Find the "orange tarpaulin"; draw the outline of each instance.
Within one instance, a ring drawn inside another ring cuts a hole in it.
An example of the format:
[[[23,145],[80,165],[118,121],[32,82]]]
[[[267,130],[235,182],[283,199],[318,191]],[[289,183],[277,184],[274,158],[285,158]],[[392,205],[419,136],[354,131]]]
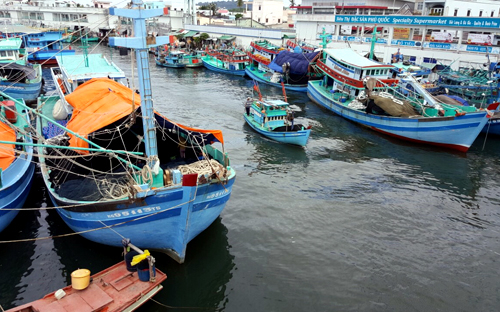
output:
[[[14,160],[15,158],[14,148],[14,144],[8,144],[0,143],[0,168],[5,171]],[[15,132],[11,127],[4,123],[0,121],[0,140],[5,141],[16,142],[16,136]]]
[[[66,127],[84,137],[87,138],[89,134],[102,128],[130,114],[132,107],[132,90],[110,79],[104,78],[94,78],[79,86],[73,93],[65,97],[66,101],[73,107],[73,114]],[[223,138],[221,130],[203,130],[187,127],[179,124],[175,124],[184,129],[204,133],[210,133],[223,144]],[[88,144],[82,140],[70,134],[70,146],[87,148]],[[136,109],[140,104],[140,95],[134,94],[134,101]]]

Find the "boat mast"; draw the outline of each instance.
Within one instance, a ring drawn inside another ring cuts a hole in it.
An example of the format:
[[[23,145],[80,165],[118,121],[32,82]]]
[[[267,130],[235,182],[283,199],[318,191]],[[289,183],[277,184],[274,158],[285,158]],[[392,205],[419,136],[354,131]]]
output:
[[[326,54],[325,50],[327,46],[327,44],[331,42],[331,40],[327,40],[327,37],[330,35],[327,35],[324,26],[322,29],[322,34],[318,36],[322,39],[322,42],[319,44],[322,46],[323,50],[323,58],[326,58]]]
[[[370,50],[369,59],[373,60],[373,57],[375,45],[377,38],[376,40],[377,29],[377,25],[375,24],[373,29],[371,41],[371,46]]]
[[[167,36],[156,37],[152,36],[147,36],[145,19],[163,15],[163,9],[145,9],[142,0],[132,0],[132,5],[130,9],[110,8],[108,14],[133,19],[134,37],[129,37],[125,38],[119,37],[113,37],[109,38],[109,45],[131,48],[135,49],[140,93],[141,99],[141,106],[145,144],[145,149],[147,156],[147,164],[152,171],[153,175],[153,187],[163,186],[163,173],[159,165],[154,110],[152,100],[152,94],[150,77],[148,49],[155,46],[168,44],[169,40]]]

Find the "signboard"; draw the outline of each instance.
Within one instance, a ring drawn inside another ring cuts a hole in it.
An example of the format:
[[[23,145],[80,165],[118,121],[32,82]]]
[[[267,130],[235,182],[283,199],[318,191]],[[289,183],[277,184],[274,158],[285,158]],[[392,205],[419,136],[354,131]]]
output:
[[[430,37],[429,40],[429,41],[434,42],[445,42],[449,43],[453,41],[453,36],[451,32],[432,32]]]
[[[352,25],[342,25],[340,30],[340,34],[343,35],[351,35],[352,33]]]
[[[409,39],[410,33],[410,28],[394,28],[393,39]]]
[[[469,33],[468,35],[467,42],[468,44],[472,44],[485,45],[491,46],[492,44],[493,35],[483,34],[473,34]]]
[[[335,25],[331,24],[318,24],[317,27],[317,33],[321,34],[323,31],[324,28],[325,32],[326,33],[334,33],[334,31]]]
[[[388,16],[380,15],[335,15],[335,23],[357,23],[362,24],[364,23],[381,25],[386,24],[400,25],[423,26],[454,27],[485,28],[491,28],[500,29],[500,18],[468,17],[455,17],[433,16],[412,16],[392,15]]]

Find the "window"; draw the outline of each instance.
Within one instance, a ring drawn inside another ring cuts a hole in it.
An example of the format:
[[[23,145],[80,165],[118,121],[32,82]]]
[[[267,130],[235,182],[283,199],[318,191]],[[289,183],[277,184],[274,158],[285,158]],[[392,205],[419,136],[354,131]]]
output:
[[[491,17],[495,16],[494,15],[494,11],[491,12]]]
[[[471,12],[470,8],[468,11],[467,9],[467,16],[470,16]]]
[[[422,11],[423,9],[423,2],[421,2],[417,4],[417,9],[418,11]]]
[[[259,5],[259,9],[257,10],[261,10],[261,5]]]
[[[479,16],[480,17],[482,17],[483,13],[482,9],[481,11],[480,9]]]
[[[258,22],[262,21],[260,20],[262,19],[258,18]]]
[[[268,23],[268,18],[266,18],[266,23]]]
[[[278,19],[278,23],[282,22],[280,21],[282,20]]]
[[[458,14],[458,9],[455,9],[454,11],[454,15],[452,16],[457,16]]]

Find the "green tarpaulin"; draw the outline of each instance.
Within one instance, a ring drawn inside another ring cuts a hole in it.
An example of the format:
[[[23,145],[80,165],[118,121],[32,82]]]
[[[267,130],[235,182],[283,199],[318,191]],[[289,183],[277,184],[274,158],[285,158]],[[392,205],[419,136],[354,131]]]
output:
[[[224,35],[220,37],[219,36],[219,40],[231,40],[235,39],[235,36]]]
[[[194,36],[199,32],[195,31],[190,31],[186,33],[185,32],[184,37],[192,37]]]
[[[294,34],[284,34],[282,38],[283,39],[295,39],[296,37],[296,35]]]

